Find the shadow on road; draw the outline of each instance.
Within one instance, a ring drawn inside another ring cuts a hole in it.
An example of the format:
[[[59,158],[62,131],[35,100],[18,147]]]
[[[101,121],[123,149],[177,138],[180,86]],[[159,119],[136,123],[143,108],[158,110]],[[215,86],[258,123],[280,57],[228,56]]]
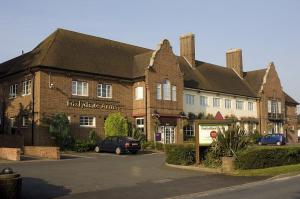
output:
[[[67,189],[63,186],[59,186],[51,184],[43,180],[38,178],[24,177],[23,176],[22,189],[22,199],[47,199],[64,196],[69,194],[72,191],[69,189]]]

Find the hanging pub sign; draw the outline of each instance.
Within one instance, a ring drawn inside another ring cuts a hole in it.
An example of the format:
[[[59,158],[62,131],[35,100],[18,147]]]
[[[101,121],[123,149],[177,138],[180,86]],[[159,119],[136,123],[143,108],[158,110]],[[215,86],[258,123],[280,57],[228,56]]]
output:
[[[67,107],[79,108],[84,109],[97,109],[114,110],[120,110],[121,107],[115,104],[112,104],[104,102],[98,101],[94,102],[83,100],[69,99],[67,102]]]

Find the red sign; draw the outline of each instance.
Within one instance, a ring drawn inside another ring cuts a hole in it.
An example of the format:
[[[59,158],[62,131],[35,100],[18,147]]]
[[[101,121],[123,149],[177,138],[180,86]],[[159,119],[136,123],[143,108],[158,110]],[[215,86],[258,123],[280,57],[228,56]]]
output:
[[[214,139],[217,137],[217,132],[215,131],[211,131],[210,133],[210,137]]]

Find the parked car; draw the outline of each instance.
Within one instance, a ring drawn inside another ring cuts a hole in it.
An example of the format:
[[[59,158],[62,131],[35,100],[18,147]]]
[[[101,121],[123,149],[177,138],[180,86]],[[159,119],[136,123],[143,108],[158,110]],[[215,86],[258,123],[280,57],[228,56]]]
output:
[[[266,135],[260,138],[258,138],[257,143],[258,141],[258,145],[262,145],[275,144],[281,146],[279,145],[283,145],[286,144],[286,140],[283,134],[269,134],[267,135]]]
[[[102,141],[103,142],[98,143],[95,148],[95,152],[99,153],[101,151],[110,152],[114,152],[119,155],[120,154],[127,152],[129,152],[133,154],[135,154],[141,149],[141,145],[139,141],[130,137],[124,136],[110,136],[106,138]]]

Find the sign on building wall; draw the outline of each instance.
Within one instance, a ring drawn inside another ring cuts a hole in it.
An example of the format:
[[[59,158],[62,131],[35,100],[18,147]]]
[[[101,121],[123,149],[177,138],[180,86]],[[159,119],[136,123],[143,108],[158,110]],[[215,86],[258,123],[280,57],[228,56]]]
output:
[[[110,104],[102,102],[94,101],[94,102],[82,100],[69,99],[67,102],[67,107],[79,108],[86,109],[86,108],[93,109],[98,109],[115,110],[120,110],[121,107],[119,105],[115,104]]]
[[[202,146],[207,146],[211,144],[212,143],[215,136],[215,132],[222,132],[223,129],[227,130],[228,128],[228,126],[226,125],[199,125],[199,144]]]

